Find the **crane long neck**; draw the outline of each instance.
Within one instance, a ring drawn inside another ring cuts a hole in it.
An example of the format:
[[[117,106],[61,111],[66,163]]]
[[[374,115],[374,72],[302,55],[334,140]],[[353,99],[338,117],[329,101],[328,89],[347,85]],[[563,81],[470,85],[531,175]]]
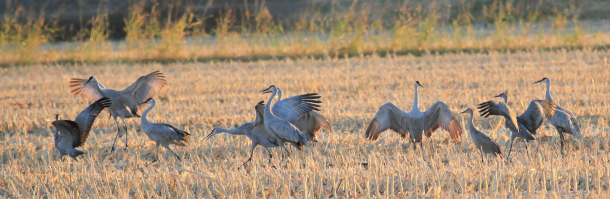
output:
[[[245,135],[245,133],[241,131],[240,130],[239,128],[231,129],[220,128],[216,128],[216,131],[219,133],[226,133],[234,135]]]
[[[269,113],[273,113],[271,111],[272,101],[275,96],[277,92],[277,89],[273,89],[275,90],[273,91],[271,96],[268,101],[266,107],[265,105],[265,110],[271,112]]]
[[[546,85],[547,89],[546,87],[546,100],[551,101],[553,101],[551,97],[550,88],[550,84],[551,86],[550,80],[547,80]]]
[[[418,87],[419,86],[415,85],[415,96],[414,101],[413,110],[419,110],[418,94]]]
[[[155,102],[151,102],[149,108],[146,109],[143,113],[141,117],[141,123],[150,123],[150,122],[147,118],[147,114],[148,114],[150,110],[152,110],[155,105]]]
[[[473,113],[470,113],[469,126],[471,134],[475,132],[476,130],[476,129],[473,122]]]
[[[281,101],[282,95],[282,90],[278,88],[277,89],[277,93],[278,97],[277,101]]]

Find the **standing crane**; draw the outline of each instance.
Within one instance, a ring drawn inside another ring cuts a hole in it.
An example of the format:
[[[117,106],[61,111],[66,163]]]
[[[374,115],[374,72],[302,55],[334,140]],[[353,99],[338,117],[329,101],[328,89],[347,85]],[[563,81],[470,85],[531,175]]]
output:
[[[156,147],[157,151],[154,162],[158,161],[159,146],[161,145],[177,157],[180,162],[181,160],[180,156],[173,151],[169,148],[169,144],[181,146],[186,146],[186,143],[189,141],[190,135],[189,133],[179,129],[169,124],[161,123],[153,123],[148,120],[147,117],[148,112],[155,106],[155,99],[150,98],[143,103],[148,103],[150,104],[149,108],[144,111],[141,117],[141,124],[144,132],[151,140],[156,142]]]
[[[68,120],[60,120],[59,114],[56,115],[56,120],[52,124],[56,129],[54,136],[55,147],[60,153],[60,158],[63,158],[64,155],[68,155],[75,160],[79,156],[86,153],[74,148],[84,145],[93,124],[96,118],[103,109],[111,106],[110,98],[104,97],[89,105],[85,110],[78,114],[74,121]]]
[[[460,113],[468,113],[470,114],[469,125],[470,136],[472,141],[476,148],[480,150],[481,154],[482,162],[484,162],[484,154],[488,154],[490,153],[496,156],[501,155],[501,151],[497,143],[485,134],[476,129],[473,122],[473,116],[474,118],[473,110],[469,108],[468,108],[464,111]]]
[[[288,156],[289,153],[283,144],[287,142],[301,150],[311,139],[296,126],[294,124],[299,117],[314,110],[320,111],[318,108],[321,101],[316,100],[321,97],[315,93],[306,94],[292,97],[279,101],[272,106],[272,102],[277,93],[277,89],[273,84],[270,87],[260,92],[263,93],[272,93],[265,107],[264,114],[264,122],[265,128],[268,134],[275,138],[279,146],[286,151]]]
[[[138,78],[135,83],[120,91],[105,88],[97,79],[95,76],[91,76],[87,79],[72,78],[70,82],[70,88],[74,89],[70,92],[76,95],[80,95],[92,101],[98,100],[103,97],[107,97],[111,100],[112,105],[106,109],[114,119],[117,126],[117,135],[113,143],[111,153],[114,152],[116,141],[120,133],[120,129],[117,118],[118,116],[122,119],[125,126],[125,149],[127,149],[128,143],[126,118],[139,117],[137,111],[145,107],[144,101],[155,96],[167,83],[163,74],[157,70],[147,75]],[[127,107],[132,110],[130,112]]]
[[[425,111],[423,112],[419,110],[418,95],[418,87],[423,87],[417,80],[414,85],[415,91],[415,95],[414,104],[412,110],[408,113],[402,110],[390,102],[388,102],[382,106],[381,106],[366,130],[366,138],[367,138],[373,141],[377,140],[380,134],[386,130],[391,129],[402,136],[402,138],[406,138],[407,134],[410,134],[411,139],[414,143],[413,148],[416,149],[415,143],[419,142],[421,148],[422,144],[421,141],[423,132],[428,137],[439,128],[442,128],[449,132],[451,138],[455,140],[462,136],[462,130],[450,109],[442,101],[438,101]]]
[[[576,115],[572,112],[558,105],[557,104],[556,109],[554,116],[549,115],[545,116],[556,129],[560,137],[561,148],[561,152],[563,155],[564,142],[564,138],[563,133],[571,134],[573,136],[580,139],[584,136],[581,133],[580,127],[576,119]],[[539,83],[546,83],[546,97],[545,99],[549,101],[553,101],[550,91],[550,87],[551,83],[548,78],[544,77],[544,78],[538,81],[534,82],[534,84]]]
[[[489,101],[479,104],[479,113],[486,118],[491,115],[501,116],[505,117],[505,126],[511,130],[510,146],[509,151],[507,154],[507,159],[511,152],[514,139],[518,137],[528,140],[536,140],[532,135],[535,135],[537,130],[542,124],[546,115],[554,115],[556,106],[552,101],[542,100],[532,100],[524,113],[517,117],[515,117],[516,114],[509,108],[507,100],[508,99],[507,92],[505,92],[493,97],[498,97],[504,100],[497,102],[493,101]]]

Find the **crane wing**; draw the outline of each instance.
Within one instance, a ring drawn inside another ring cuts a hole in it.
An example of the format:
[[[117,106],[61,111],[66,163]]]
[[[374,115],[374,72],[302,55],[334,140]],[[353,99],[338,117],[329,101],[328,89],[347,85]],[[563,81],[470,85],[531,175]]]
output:
[[[320,107],[319,103],[322,101],[316,100],[321,97],[316,93],[309,93],[311,94],[306,94],[292,97],[281,100],[274,104],[272,108],[272,111],[274,115],[293,124],[295,124],[298,118],[303,115],[313,110],[319,111],[318,107]]]
[[[141,103],[148,99],[154,97],[154,95],[160,91],[167,83],[163,74],[159,71],[155,71],[147,75],[142,76],[137,80],[133,84],[121,91],[121,96],[125,104],[132,110],[132,114],[136,115],[137,110],[141,109],[146,106],[146,103]]]
[[[264,110],[265,106],[264,101],[260,101],[255,107],[256,117],[254,124],[255,122],[255,126],[256,125],[264,124]]]
[[[580,138],[582,137],[580,126],[577,121],[577,116],[572,112],[560,106],[557,106],[556,109],[559,112],[564,112],[569,119],[569,125],[572,130],[573,135],[574,135]]]
[[[502,116],[503,116],[508,119],[512,122],[516,130],[519,131],[519,127],[518,122],[516,116],[514,116],[507,105],[503,102],[488,101],[480,104],[479,104],[478,108],[481,115],[482,116],[486,118],[491,115]]]
[[[325,128],[332,132],[332,127],[328,121],[322,115],[317,112],[313,111],[312,111],[300,117],[299,117],[295,124],[303,133],[307,134],[310,139],[315,142],[317,142],[316,137],[317,132],[322,128]]]
[[[535,135],[537,130],[542,124],[546,116],[551,116],[555,115],[556,105],[554,102],[545,100],[532,100],[527,108],[524,113],[517,117],[518,122],[522,123],[527,129],[530,133]]]
[[[57,120],[52,122],[52,125],[56,127],[60,133],[61,132],[59,144],[62,147],[66,147],[66,146],[74,148],[81,146],[84,144],[84,140],[81,140],[79,127],[77,123],[73,121],[67,120]]]
[[[71,90],[71,93],[75,95],[80,95],[91,101],[95,101],[103,97],[105,97],[95,89],[93,84],[84,84],[89,80],[87,79],[72,78],[70,82],[70,88],[74,90]],[[106,89],[102,84],[98,82],[100,86],[102,89]]]
[[[381,106],[371,122],[367,128],[365,136],[369,139],[373,141],[377,140],[380,134],[389,129],[391,129],[395,132],[401,135],[402,139],[406,137],[407,133],[409,133],[407,124],[404,120],[408,119],[405,112],[393,104],[389,102]]]
[[[477,134],[478,140],[481,144],[480,145],[483,151],[495,153],[493,154],[501,154],[501,151],[497,142],[493,140],[488,136],[484,134],[479,132],[479,134]]]
[[[439,127],[444,129],[450,133],[451,139],[458,139],[462,134],[462,130],[454,116],[452,112],[447,106],[447,105],[439,100],[428,109],[424,112],[425,122],[425,126],[424,130],[427,137],[430,137],[432,132],[436,131]]]
[[[99,113],[107,107],[110,107],[111,103],[110,99],[106,97],[103,97],[93,103],[80,113],[79,113],[74,121],[74,122],[78,124],[80,132],[80,139],[83,144],[86,140],[90,131],[91,127]]]

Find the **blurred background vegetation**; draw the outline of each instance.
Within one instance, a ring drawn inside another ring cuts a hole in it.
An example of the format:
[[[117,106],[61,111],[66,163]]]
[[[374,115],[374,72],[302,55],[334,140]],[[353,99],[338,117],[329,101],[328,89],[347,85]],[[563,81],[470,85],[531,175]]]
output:
[[[5,66],[35,63],[133,61],[159,61],[163,62],[224,60],[229,59],[248,60],[291,57],[327,57],[358,56],[374,53],[381,54],[417,54],[435,52],[477,52],[493,50],[507,51],[534,49],[577,48],[605,49],[609,42],[607,21],[610,16],[610,1],[596,0],[431,0],[268,0],[130,0],[6,0],[0,3],[0,64]]]

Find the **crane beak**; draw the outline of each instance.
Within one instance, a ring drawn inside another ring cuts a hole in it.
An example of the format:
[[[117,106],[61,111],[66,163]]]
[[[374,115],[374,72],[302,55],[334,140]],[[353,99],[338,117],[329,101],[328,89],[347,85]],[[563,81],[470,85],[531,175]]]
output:
[[[544,79],[542,79],[533,83],[532,84],[540,83],[544,81]]]
[[[271,93],[270,89],[268,88],[263,90],[262,89],[261,93],[266,94],[267,93]]]
[[[466,113],[468,110],[463,110],[465,111],[460,112],[460,114]]]
[[[503,97],[501,96],[505,93],[500,94],[493,97]]]
[[[215,130],[215,127],[210,134],[209,133],[207,137],[206,135],[206,140],[210,139],[214,134]]]

